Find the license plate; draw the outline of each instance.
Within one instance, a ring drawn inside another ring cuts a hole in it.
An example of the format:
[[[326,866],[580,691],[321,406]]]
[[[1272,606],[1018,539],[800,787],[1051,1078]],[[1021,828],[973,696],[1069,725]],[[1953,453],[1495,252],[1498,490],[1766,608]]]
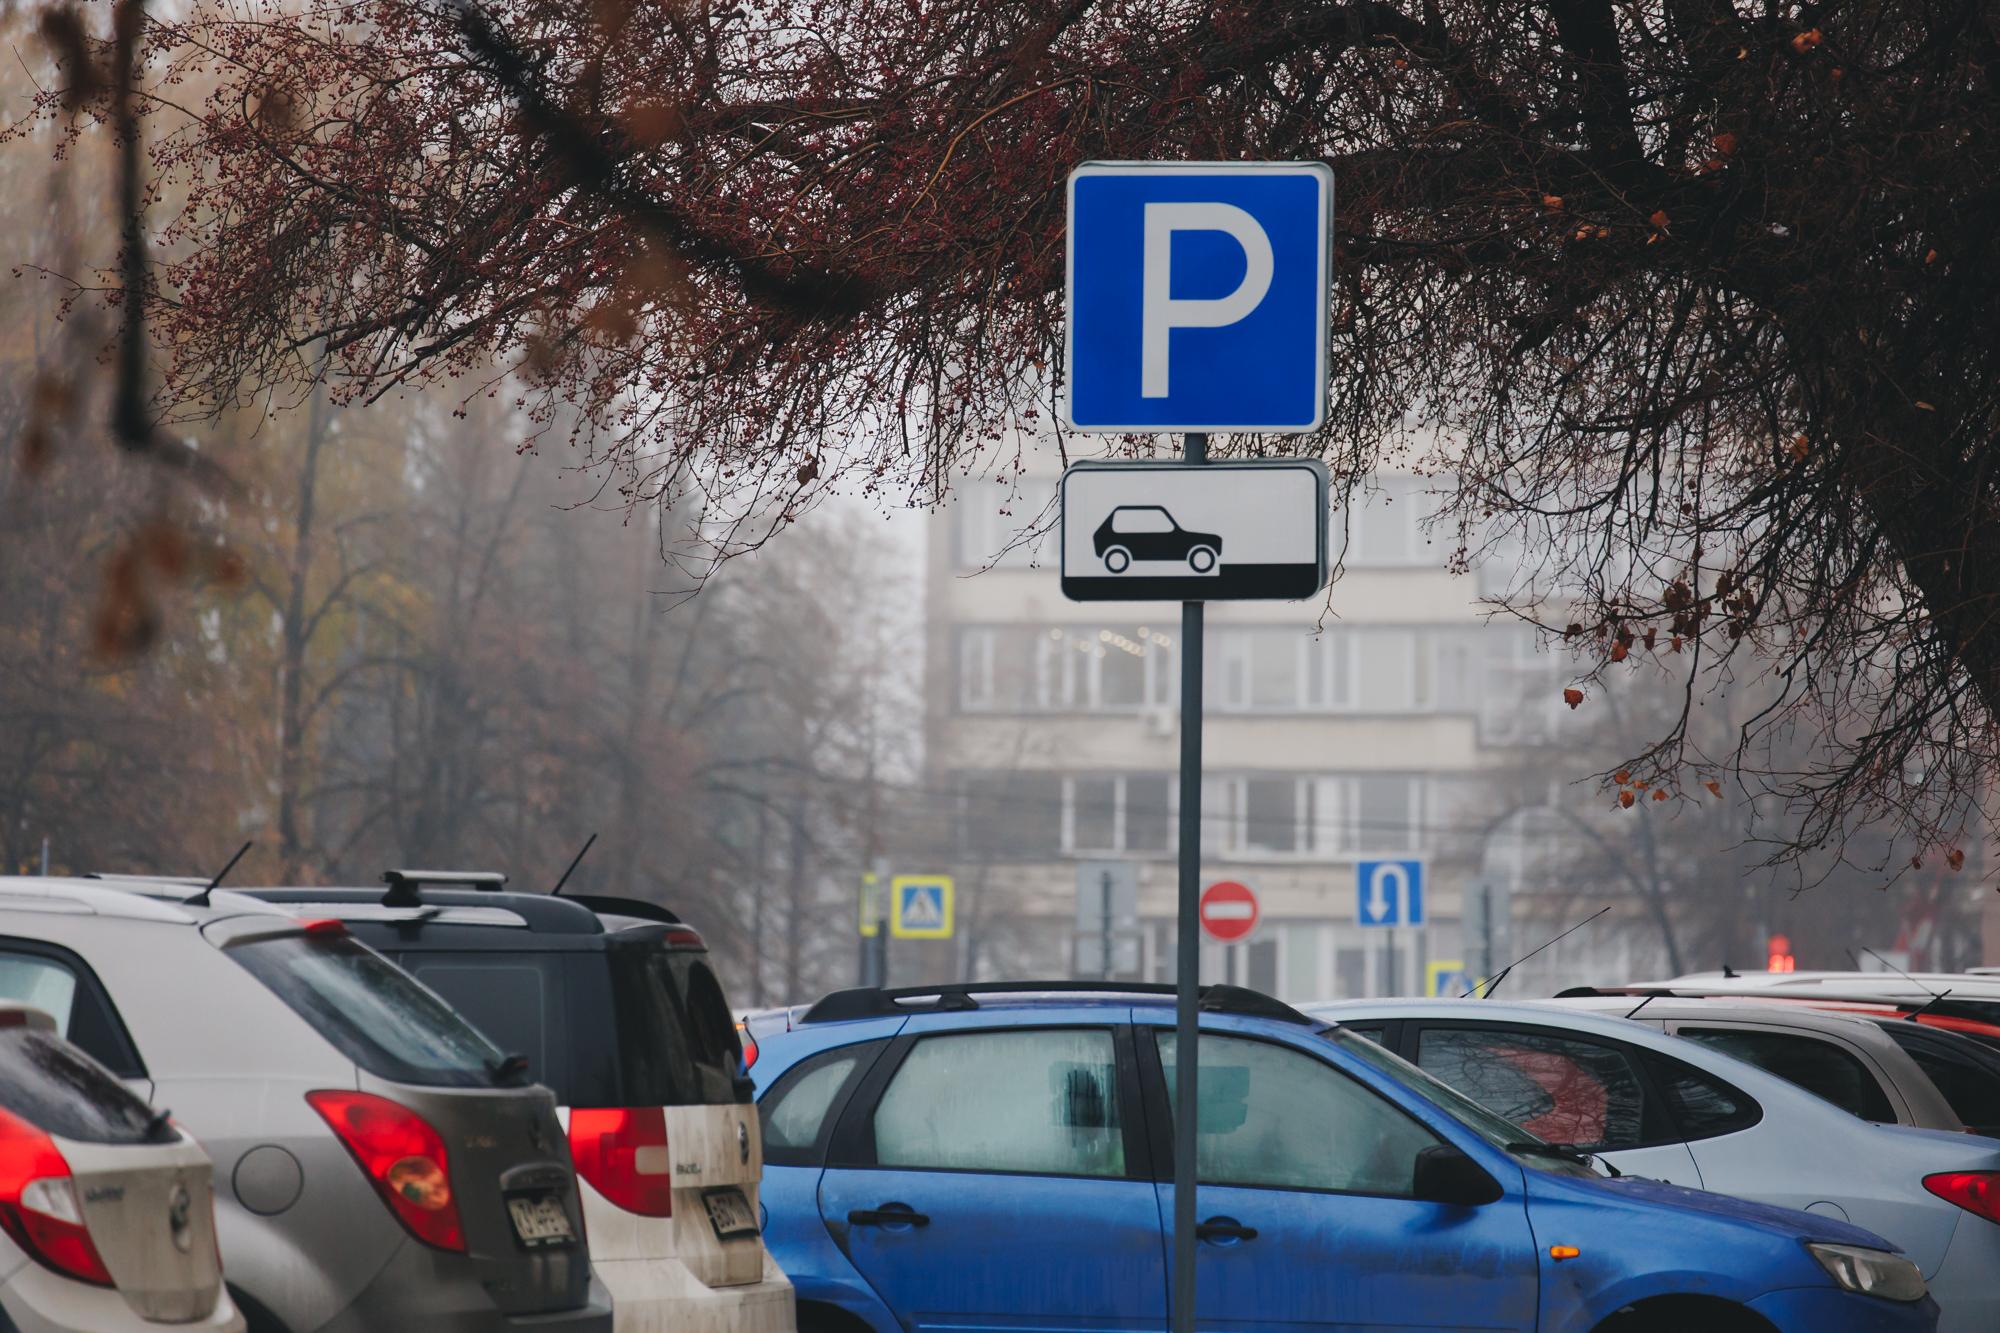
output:
[[[702,1196],[711,1224],[718,1239],[724,1241],[745,1236],[757,1236],[759,1230],[755,1216],[743,1192],[735,1186],[708,1190]]]
[[[560,1196],[548,1192],[509,1196],[506,1202],[516,1235],[522,1245],[529,1248],[538,1248],[566,1246],[574,1243],[574,1232]]]

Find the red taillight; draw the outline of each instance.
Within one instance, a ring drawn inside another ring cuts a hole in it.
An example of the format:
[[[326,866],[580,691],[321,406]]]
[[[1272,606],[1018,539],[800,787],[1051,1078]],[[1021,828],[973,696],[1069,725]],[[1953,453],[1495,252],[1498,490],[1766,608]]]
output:
[[[573,1159],[578,1175],[618,1208],[645,1216],[664,1217],[672,1216],[672,1178],[664,1111],[661,1107],[578,1109],[571,1112],[569,1131]]]
[[[114,1285],[84,1221],[69,1166],[49,1135],[19,1117],[0,1109],[0,1226],[23,1250],[46,1267],[64,1275],[99,1286]]]
[[[753,1036],[745,1023],[740,1022],[736,1024],[742,1053],[743,1066],[746,1071],[754,1067],[759,1055],[759,1048]]]
[[[1949,1172],[1926,1176],[1922,1182],[1929,1192],[1987,1220],[2000,1222],[2000,1172]]]
[[[307,1100],[329,1124],[403,1225],[417,1238],[440,1249],[463,1252],[467,1245],[450,1183],[448,1155],[442,1137],[414,1111],[385,1098],[357,1091],[320,1090],[307,1093]]]

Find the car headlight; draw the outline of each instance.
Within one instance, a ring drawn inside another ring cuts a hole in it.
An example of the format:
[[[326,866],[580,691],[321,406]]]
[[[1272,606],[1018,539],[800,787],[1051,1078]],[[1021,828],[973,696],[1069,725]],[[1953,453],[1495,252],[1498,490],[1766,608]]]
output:
[[[1847,1290],[1898,1301],[1910,1302],[1923,1299],[1928,1289],[1917,1265],[1902,1257],[1883,1250],[1838,1244],[1809,1242],[1806,1247],[1841,1287]]]

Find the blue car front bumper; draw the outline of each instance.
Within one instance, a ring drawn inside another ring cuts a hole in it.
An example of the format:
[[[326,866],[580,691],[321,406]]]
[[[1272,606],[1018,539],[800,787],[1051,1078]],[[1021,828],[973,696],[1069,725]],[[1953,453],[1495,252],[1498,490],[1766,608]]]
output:
[[[1751,1308],[1784,1333],[1932,1333],[1938,1320],[1939,1306],[1929,1295],[1916,1302],[1896,1302],[1826,1287],[1809,1287],[1774,1291],[1749,1303]]]

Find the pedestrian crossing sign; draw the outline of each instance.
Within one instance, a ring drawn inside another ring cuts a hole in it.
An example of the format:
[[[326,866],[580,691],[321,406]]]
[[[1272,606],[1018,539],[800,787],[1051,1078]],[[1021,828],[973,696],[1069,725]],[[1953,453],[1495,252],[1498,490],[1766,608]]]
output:
[[[891,883],[891,934],[897,938],[920,939],[947,939],[953,935],[953,880],[946,875],[903,875],[894,877]]]

